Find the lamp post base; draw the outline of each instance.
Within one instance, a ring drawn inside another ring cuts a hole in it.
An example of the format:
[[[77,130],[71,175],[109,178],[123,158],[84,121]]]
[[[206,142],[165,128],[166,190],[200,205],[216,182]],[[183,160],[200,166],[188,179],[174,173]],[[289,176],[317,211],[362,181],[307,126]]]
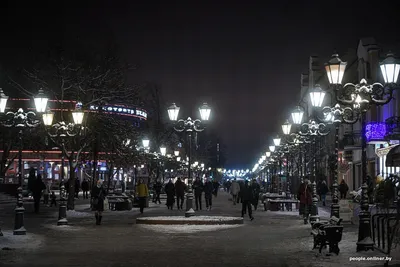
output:
[[[61,201],[59,208],[59,216],[58,220],[57,225],[68,225],[67,215],[66,214],[67,208],[65,202],[66,201]]]
[[[331,206],[331,215],[330,215],[331,217],[336,216],[334,217],[340,218],[340,205],[337,203],[332,203]]]
[[[26,229],[24,227],[20,227],[22,228],[16,229],[13,231],[13,235],[26,235]]]
[[[371,237],[366,237],[366,238],[358,242],[357,241],[357,246],[356,251],[358,252],[363,251],[374,250],[374,243]]]
[[[195,215],[195,210],[194,212],[193,208],[191,208],[185,212],[185,217],[191,217]]]

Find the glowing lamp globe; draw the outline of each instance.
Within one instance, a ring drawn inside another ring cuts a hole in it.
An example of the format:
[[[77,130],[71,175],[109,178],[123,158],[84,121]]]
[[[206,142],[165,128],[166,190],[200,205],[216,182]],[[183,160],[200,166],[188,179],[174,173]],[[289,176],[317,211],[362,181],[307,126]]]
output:
[[[269,151],[266,152],[266,157],[270,157],[271,156],[271,152]]]
[[[46,97],[43,90],[41,88],[38,93],[34,98],[35,107],[37,112],[41,113],[45,112],[47,107],[48,97]]]
[[[282,130],[284,134],[285,135],[289,135],[291,131],[291,126],[292,126],[288,120],[286,120],[286,121],[282,126]]]
[[[338,54],[333,54],[331,60],[329,60],[329,62],[325,64],[325,68],[330,85],[331,84],[341,84],[344,74],[346,68],[347,62],[343,62],[339,57]]]
[[[166,147],[160,147],[160,152],[162,156],[165,156],[166,154]]]
[[[150,140],[145,138],[145,139],[142,140],[142,144],[145,149],[146,149],[150,146],[149,145]]]
[[[174,154],[176,157],[179,156],[179,151],[177,150],[178,151],[174,151]]]
[[[385,60],[380,63],[380,67],[382,74],[383,77],[386,84],[397,83],[398,78],[400,69],[400,65],[396,60],[393,54],[388,54],[385,59]]]
[[[275,146],[269,146],[269,150],[272,152],[276,151],[275,150]]]
[[[280,146],[281,140],[281,138],[277,137],[278,138],[274,138],[273,141],[273,142],[275,146]]]
[[[54,115],[55,114],[49,111],[45,112],[47,113],[42,114],[42,116],[43,122],[45,126],[51,126],[53,121]]]
[[[5,95],[2,89],[0,87],[0,113],[4,113],[5,111],[6,105],[9,97]]]
[[[199,108],[200,116],[201,116],[201,120],[206,121],[208,121],[211,113],[211,108],[205,103]]]
[[[325,92],[321,89],[320,85],[317,84],[314,89],[311,90],[309,94],[310,94],[310,98],[312,106],[315,107],[320,107],[322,106],[325,95]]]
[[[299,106],[292,112],[291,116],[292,114],[292,119],[294,124],[301,124],[304,112]]]
[[[168,109],[168,115],[170,120],[173,121],[177,121],[180,109],[180,107],[178,107],[174,102]]]

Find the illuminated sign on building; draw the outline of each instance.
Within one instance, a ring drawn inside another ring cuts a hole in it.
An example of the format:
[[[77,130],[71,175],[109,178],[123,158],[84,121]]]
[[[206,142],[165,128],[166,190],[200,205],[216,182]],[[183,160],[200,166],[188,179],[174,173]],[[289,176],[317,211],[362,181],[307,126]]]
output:
[[[366,124],[365,132],[365,136],[368,142],[371,140],[384,140],[386,133],[386,123],[378,122],[373,122]]]
[[[113,113],[131,115],[139,117],[143,119],[147,119],[147,112],[143,110],[134,108],[130,108],[119,106],[104,106],[103,105],[102,110],[109,113]],[[98,110],[99,107],[94,105],[92,105],[88,108],[91,110]]]

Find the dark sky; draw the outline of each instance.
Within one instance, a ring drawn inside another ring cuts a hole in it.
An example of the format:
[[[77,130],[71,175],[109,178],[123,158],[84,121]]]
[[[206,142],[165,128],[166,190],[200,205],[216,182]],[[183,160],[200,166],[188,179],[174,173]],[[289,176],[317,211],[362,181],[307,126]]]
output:
[[[213,107],[212,124],[228,148],[228,168],[251,168],[258,158],[260,152],[265,150],[272,141],[272,136],[281,131],[280,126],[297,102],[300,89],[300,73],[307,71],[309,55],[318,55],[326,61],[335,49],[340,53],[357,46],[360,37],[375,37],[379,44],[396,45],[400,48],[399,17],[394,1],[371,2],[367,1],[293,1],[161,1],[140,1],[109,1],[77,2],[69,1],[64,4],[58,1],[51,6],[41,5],[36,1],[33,7],[2,3],[1,13],[2,45],[0,64],[2,69],[7,69],[11,57],[21,48],[39,40],[44,43],[49,42],[56,34],[69,35],[84,34],[107,38],[113,35],[124,59],[140,66],[132,80],[139,82],[148,81],[161,85],[164,102],[175,102],[182,107],[182,116],[198,117],[197,107],[205,100]]]

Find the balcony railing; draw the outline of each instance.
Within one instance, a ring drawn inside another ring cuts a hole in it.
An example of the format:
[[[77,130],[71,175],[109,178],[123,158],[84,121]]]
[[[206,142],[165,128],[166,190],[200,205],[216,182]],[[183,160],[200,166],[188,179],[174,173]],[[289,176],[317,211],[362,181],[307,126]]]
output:
[[[355,131],[351,132],[345,132],[345,133],[342,140],[339,141],[339,148],[344,150],[348,150],[357,149],[361,147],[361,133],[358,131]]]
[[[390,140],[400,140],[400,117],[396,116],[394,116],[389,118],[385,120],[386,126],[386,134],[385,139]]]

